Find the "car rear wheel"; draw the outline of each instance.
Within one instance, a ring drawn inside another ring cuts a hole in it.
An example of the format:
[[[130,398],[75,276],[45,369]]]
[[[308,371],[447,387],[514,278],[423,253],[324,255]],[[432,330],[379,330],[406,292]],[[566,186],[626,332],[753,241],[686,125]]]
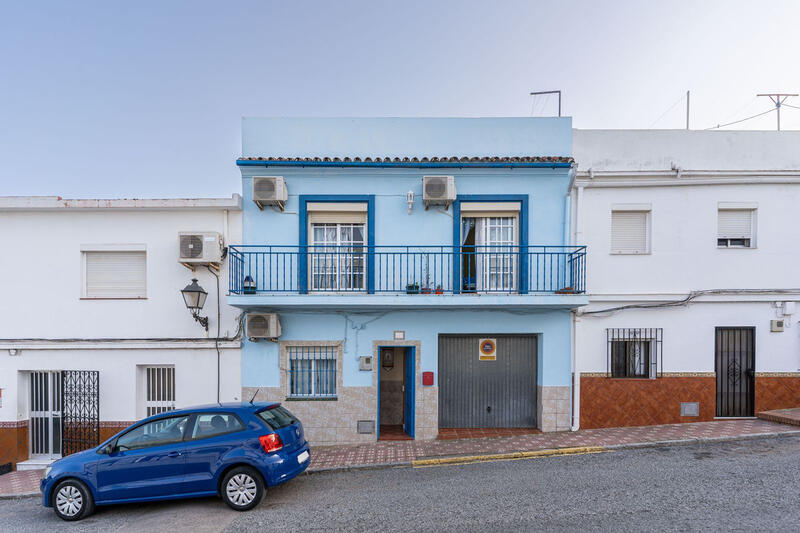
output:
[[[234,468],[224,476],[221,486],[221,495],[224,501],[232,508],[238,511],[246,511],[258,505],[263,497],[265,492],[264,482],[260,474],[254,468],[243,466]]]
[[[57,516],[62,519],[68,521],[73,521],[82,519],[91,514],[94,509],[94,503],[92,495],[86,485],[77,480],[65,480],[57,485],[53,491],[52,502],[53,508]]]

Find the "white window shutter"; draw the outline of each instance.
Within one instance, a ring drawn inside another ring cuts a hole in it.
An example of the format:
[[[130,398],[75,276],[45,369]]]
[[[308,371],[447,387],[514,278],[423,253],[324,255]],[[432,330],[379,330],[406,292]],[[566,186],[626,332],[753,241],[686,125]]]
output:
[[[141,251],[129,252],[115,251],[113,252],[85,252],[85,296],[89,298],[146,298],[146,253]]]
[[[749,209],[718,209],[718,238],[735,239],[748,239],[752,238],[752,230],[753,210]]]
[[[637,211],[612,211],[611,253],[630,253],[632,254],[648,252],[648,218],[649,212]]]

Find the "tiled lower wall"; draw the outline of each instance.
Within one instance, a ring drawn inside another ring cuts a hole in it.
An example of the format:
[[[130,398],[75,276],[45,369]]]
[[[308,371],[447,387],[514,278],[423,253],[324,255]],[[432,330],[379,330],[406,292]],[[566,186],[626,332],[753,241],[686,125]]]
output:
[[[544,432],[561,431],[566,431],[570,429],[570,411],[571,407],[570,402],[570,386],[539,386],[537,390],[537,399],[539,428]]]
[[[0,422],[0,464],[12,463],[13,466],[18,462],[28,459],[28,423],[26,419],[25,421],[7,422]]]
[[[706,421],[714,419],[716,412],[716,378],[714,373],[668,373],[657,379],[619,379],[609,378],[604,375],[581,375],[580,390],[580,428],[585,429],[609,427],[637,426]],[[756,373],[755,413],[766,410],[800,406],[800,373]],[[680,417],[681,402],[699,402],[700,415],[696,417]]]

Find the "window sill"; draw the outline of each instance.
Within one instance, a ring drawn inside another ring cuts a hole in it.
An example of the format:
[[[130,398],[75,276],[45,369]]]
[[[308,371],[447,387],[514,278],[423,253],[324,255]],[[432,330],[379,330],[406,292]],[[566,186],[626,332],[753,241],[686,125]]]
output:
[[[630,252],[616,251],[612,251],[611,250],[610,255],[616,255],[637,256],[643,256],[652,255],[652,252],[648,251],[644,252]]]
[[[717,246],[718,251],[719,250],[754,250],[758,248],[755,246],[749,246],[751,247],[743,246]]]
[[[80,300],[147,300],[147,297],[80,297]]]
[[[649,377],[607,377],[606,379],[610,380],[625,381],[654,381],[660,378],[656,377],[651,378]]]
[[[288,397],[284,400],[293,402],[300,401],[338,401],[338,397]]]

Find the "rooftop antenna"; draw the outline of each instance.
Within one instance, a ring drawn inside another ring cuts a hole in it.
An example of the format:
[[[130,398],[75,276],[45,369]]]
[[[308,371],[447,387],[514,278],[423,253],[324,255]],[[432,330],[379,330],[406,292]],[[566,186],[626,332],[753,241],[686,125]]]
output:
[[[256,396],[257,396],[258,392],[260,392],[260,388],[258,388],[251,398],[251,399],[249,403],[252,405]]]
[[[762,94],[757,94],[757,97],[769,97],[774,104],[777,111],[777,131],[781,131],[780,124],[780,110],[782,105],[788,98],[798,96],[798,94],[794,93],[764,93]]]
[[[530,95],[533,96],[549,94],[558,94],[558,117],[561,117],[561,90],[551,90],[549,91],[545,91],[531,92]]]

